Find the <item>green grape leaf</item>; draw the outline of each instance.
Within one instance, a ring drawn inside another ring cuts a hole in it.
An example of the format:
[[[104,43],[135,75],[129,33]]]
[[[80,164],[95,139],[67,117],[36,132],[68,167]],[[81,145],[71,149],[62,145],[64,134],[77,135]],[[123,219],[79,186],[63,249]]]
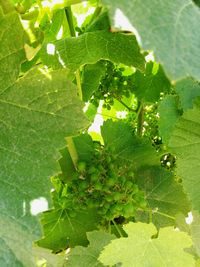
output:
[[[105,265],[113,266],[115,264],[121,264],[118,266],[127,267],[133,266],[138,267],[147,267],[151,266],[158,267],[164,267],[168,266],[175,267],[189,267],[195,266],[195,261],[192,255],[191,255],[184,250],[192,245],[191,238],[184,232],[175,231],[172,227],[168,227],[160,229],[159,234],[157,238],[151,238],[158,232],[153,224],[135,223],[131,222],[123,227],[128,236],[127,238],[121,238],[113,240],[110,244],[106,246],[100,255],[99,260]]]
[[[105,62],[100,61],[94,64],[89,64],[84,66],[82,78],[82,87],[83,99],[85,102],[89,100],[93,93],[98,90],[99,86],[102,76],[104,76],[106,71],[106,67],[104,63]]]
[[[145,73],[141,73],[140,71],[136,71],[133,76],[134,80],[134,92],[137,98],[146,102],[154,103],[154,102],[159,100],[161,91],[162,92],[168,92],[170,88],[170,83],[168,79],[167,79],[161,66],[154,62],[149,62],[151,63],[147,63]]]
[[[18,77],[21,63],[25,60],[24,44],[25,34],[19,18],[17,13],[11,13],[4,16],[0,7],[0,65],[0,83],[1,87],[0,92],[5,89],[13,83]]]
[[[48,52],[48,43],[43,48],[43,52],[41,52],[41,57],[44,64],[51,66],[55,68],[60,68],[64,66],[68,68],[73,71],[77,70],[81,66],[85,64],[93,64],[102,59],[110,60],[116,63],[122,63],[126,65],[133,66],[143,71],[144,69],[144,56],[140,52],[135,36],[131,34],[117,33],[113,33],[106,31],[97,31],[93,32],[89,32],[75,38],[75,37],[64,39],[54,43],[54,52]]]
[[[199,165],[200,149],[200,99],[198,98],[195,102],[193,109],[190,109],[185,112],[182,117],[180,117],[175,126],[174,130],[172,134],[169,142],[169,146],[173,152],[177,157],[176,166],[177,164],[177,172],[178,176],[182,179],[183,186],[191,201],[192,201],[192,205],[193,209],[200,210],[200,200],[199,196],[200,184],[200,169]]]
[[[32,244],[32,240],[40,237],[40,228],[36,218],[30,214],[33,208],[33,200],[44,200],[43,202],[50,200],[50,182],[49,177],[59,171],[59,167],[56,161],[59,156],[58,150],[65,145],[65,136],[77,133],[81,128],[85,127],[88,123],[82,111],[83,103],[77,98],[76,87],[72,82],[68,80],[68,72],[65,70],[50,72],[45,75],[39,71],[33,70],[33,71],[9,86],[7,86],[7,81],[1,83],[0,94],[0,159],[0,181],[1,185],[0,189],[1,201],[0,207],[1,215],[6,216],[10,224],[14,221],[17,226],[24,228],[24,235],[33,236],[25,242],[25,247]],[[17,245],[20,240],[13,227],[6,227],[7,231],[3,236],[3,241],[7,243],[11,230],[13,239]],[[24,263],[23,254],[20,254],[20,259],[22,266],[33,266],[30,264]],[[14,250],[13,253],[18,253]]]
[[[175,124],[180,116],[180,111],[178,108],[179,103],[178,102],[178,97],[173,95],[167,95],[159,102],[158,111],[159,115],[159,119],[158,123],[159,127],[159,131],[163,141],[167,145],[171,136],[171,132],[173,131]]]
[[[193,247],[196,254],[200,257],[200,215],[198,211],[192,211],[191,215],[190,220],[187,224],[186,221],[186,219],[184,215],[182,214],[177,214],[176,219],[176,224],[179,229],[186,232],[191,236],[193,243]]]
[[[175,216],[178,212],[186,214],[190,211],[190,205],[185,194],[181,185],[175,181],[175,178],[171,172],[166,170],[161,167],[149,167],[139,170],[136,176],[137,178],[137,182],[141,190],[145,192],[147,202],[150,209],[152,209],[152,221],[157,227],[161,227],[170,225],[174,225],[175,220]],[[144,212],[140,212],[137,217],[137,220],[142,220],[149,221],[149,216],[151,215]]]
[[[196,81],[191,78],[187,78],[176,83],[176,85],[175,89],[180,98],[181,106],[183,109],[185,111],[193,106],[193,99],[194,101],[195,97],[200,96],[200,83]]]
[[[120,161],[131,162],[135,168],[139,168],[145,165],[153,165],[160,164],[158,156],[151,144],[150,141],[144,138],[139,138],[132,134],[132,127],[122,121],[113,122],[112,120],[107,120],[101,128],[101,133],[104,141],[105,147],[110,148]]]
[[[104,10],[101,14],[97,16],[97,18],[92,21],[93,22],[85,25],[85,23],[84,21],[83,26],[86,26],[85,32],[90,32],[100,30],[109,30],[110,28],[110,21],[109,16],[107,8],[106,10]]]
[[[143,49],[148,50],[153,50],[156,56],[156,60],[162,63],[167,74],[172,79],[179,79],[186,76],[191,76],[200,79],[200,75],[199,71],[200,65],[199,57],[200,51],[200,30],[199,26],[200,12],[199,8],[190,0],[159,1],[155,0],[146,0],[141,2],[140,0],[130,1],[126,2],[118,0],[114,1],[108,0],[103,0],[103,3],[107,4],[110,8],[112,19],[116,22],[120,10],[133,27],[133,31],[137,31],[140,37]]]
[[[94,148],[93,143],[93,141],[90,135],[88,134],[81,134],[81,135],[73,137],[74,144],[77,151],[79,161],[84,161],[89,163],[90,162],[93,155]]]
[[[102,231],[95,231],[87,233],[87,237],[89,241],[89,243],[88,247],[84,247],[78,246],[74,248],[70,251],[70,253],[66,262],[66,267],[94,267],[101,267],[105,266],[101,264],[98,260],[100,253],[104,247],[105,246],[110,243],[110,241],[116,238],[114,235],[109,234]],[[81,262],[80,260],[81,257]]]
[[[42,247],[48,248],[56,252],[66,249],[68,247],[73,247],[79,245],[85,246],[89,243],[86,236],[86,232],[88,232],[97,229],[97,225],[99,221],[99,217],[96,210],[92,209],[82,210],[75,210],[75,216],[70,217],[70,213],[66,210],[59,209],[55,210],[51,210],[44,212],[41,216],[41,222],[43,226],[44,236],[41,240],[37,241],[37,244]]]
[[[42,263],[42,265],[37,265],[39,266],[43,266],[43,265],[47,267],[62,267],[64,266],[65,258],[67,256],[59,254],[54,254],[48,249],[43,248],[39,247],[34,247],[33,252],[34,252],[34,256],[37,263]]]

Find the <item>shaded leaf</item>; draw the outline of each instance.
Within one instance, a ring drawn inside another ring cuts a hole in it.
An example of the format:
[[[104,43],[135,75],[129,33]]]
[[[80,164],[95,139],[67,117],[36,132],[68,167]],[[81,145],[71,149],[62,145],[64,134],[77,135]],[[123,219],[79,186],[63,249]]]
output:
[[[98,90],[102,76],[104,76],[106,71],[106,67],[104,63],[105,62],[100,61],[94,64],[90,64],[85,66],[83,72],[82,79],[82,83],[83,99],[85,102],[89,100],[93,93],[97,90]]]
[[[91,231],[97,229],[97,224],[99,219],[97,213],[94,209],[88,209],[84,211],[82,210],[76,210],[75,216],[71,217],[67,210],[57,209],[59,210],[50,210],[43,213],[41,218],[41,222],[43,226],[44,236],[42,240],[36,241],[38,245],[52,250],[55,252],[66,249],[68,247],[73,247],[79,245],[87,246],[88,242],[86,235],[86,232]]]
[[[177,157],[176,166],[177,164],[177,172],[178,176],[182,179],[183,186],[191,201],[192,201],[192,205],[193,209],[200,210],[200,200],[199,196],[200,186],[200,167],[199,163],[200,153],[200,102],[199,97],[195,102],[193,109],[187,110],[183,115],[177,122],[174,129],[169,142],[169,146]]]
[[[87,267],[101,267],[105,266],[101,264],[98,260],[99,255],[101,251],[111,240],[115,239],[115,236],[104,232],[102,231],[95,231],[87,233],[87,237],[90,243],[88,247],[84,247],[78,246],[72,249],[70,253],[66,262],[66,267]],[[80,260],[81,257],[81,262]]]
[[[134,92],[138,99],[147,102],[153,103],[156,101],[158,101],[162,92],[164,93],[168,92],[170,88],[170,84],[168,79],[167,79],[161,66],[154,62],[149,62],[151,63],[147,63],[145,73],[142,73],[138,71],[137,70],[133,76],[134,82]]]
[[[200,83],[190,78],[188,78],[177,82],[175,89],[180,98],[181,106],[183,109],[185,111],[193,106],[193,99],[194,101],[195,97],[200,96]]]
[[[56,161],[59,157],[58,150],[65,145],[65,136],[73,134],[88,124],[82,112],[82,104],[78,99],[76,95],[76,87],[67,79],[68,71],[51,72],[46,76],[34,70],[8,87],[6,82],[1,84],[0,93],[0,179],[1,186],[0,191],[1,199],[0,210],[10,224],[14,219],[16,226],[24,228],[24,236],[28,235],[27,244],[32,244],[33,239],[39,238],[40,234],[40,228],[36,217],[31,216],[33,205],[32,200],[42,200],[45,205],[50,198],[50,182],[49,177],[59,171],[59,167]],[[19,243],[19,238],[12,227],[1,237],[6,243],[11,233],[17,244]],[[21,255],[21,266],[32,266],[23,261],[23,255]],[[16,244],[16,249],[21,246]],[[28,257],[31,259],[31,253]],[[14,250],[13,253],[18,253]],[[11,262],[14,259],[10,258]]]
[[[112,151],[117,157],[120,161],[131,162],[135,168],[139,168],[145,165],[153,165],[160,164],[158,155],[152,146],[149,140],[142,138],[138,138],[137,136],[133,135],[131,126],[121,121],[113,122],[112,120],[108,120],[102,125],[101,130],[102,136],[104,140],[105,147],[111,148]]]
[[[159,127],[159,131],[163,141],[167,145],[171,136],[171,132],[172,132],[175,126],[175,124],[180,116],[181,115],[180,111],[178,107],[178,97],[173,95],[168,95],[164,97],[162,101],[160,101],[158,108],[159,115],[159,119],[158,123]]]
[[[156,56],[156,60],[162,63],[167,74],[172,79],[179,79],[186,76],[192,76],[200,80],[200,75],[199,71],[200,65],[199,57],[200,51],[200,30],[199,26],[200,12],[199,8],[192,1],[188,0],[161,1],[153,0],[146,0],[141,2],[140,0],[130,1],[126,2],[118,0],[115,1],[107,0],[102,1],[109,6],[114,23],[119,10],[120,10],[140,35],[142,47],[146,50],[153,50]]]
[[[150,216],[152,216],[152,221],[157,227],[161,227],[170,225],[174,225],[175,221],[175,215],[179,212],[183,212],[186,216],[190,209],[190,205],[184,192],[183,191],[182,185],[176,182],[172,172],[170,172],[161,167],[150,167],[139,170],[137,174],[137,181],[140,188],[142,190],[145,192],[147,203],[148,201],[148,207],[153,210],[151,215],[142,211],[137,218],[139,220],[145,220],[148,222]]]

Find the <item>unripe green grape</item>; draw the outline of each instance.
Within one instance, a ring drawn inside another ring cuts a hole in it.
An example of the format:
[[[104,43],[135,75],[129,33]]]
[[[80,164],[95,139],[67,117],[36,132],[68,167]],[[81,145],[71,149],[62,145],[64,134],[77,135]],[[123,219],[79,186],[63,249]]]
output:
[[[88,174],[92,174],[96,172],[97,172],[97,168],[94,166],[90,166],[88,170]]]
[[[80,161],[79,163],[78,161],[77,167],[80,172],[84,172],[86,169],[86,162],[82,161]]]
[[[126,181],[124,185],[125,188],[128,189],[132,189],[133,185],[134,184],[130,181]]]
[[[122,196],[120,192],[117,192],[113,193],[113,198],[115,201],[119,201],[120,200]]]
[[[133,184],[132,187],[132,194],[135,194],[139,192],[139,189],[137,185],[135,184]]]
[[[106,162],[109,163],[112,161],[111,157],[110,156],[106,156]]]
[[[88,182],[85,180],[81,181],[80,181],[78,185],[79,190],[81,190],[81,191],[86,189],[88,186]]]
[[[134,178],[134,172],[133,171],[129,171],[127,174],[128,177],[133,178]]]
[[[139,206],[142,208],[145,208],[147,205],[147,203],[145,199],[144,199],[139,202]]]
[[[134,206],[130,203],[129,203],[125,205],[124,205],[123,209],[123,213],[124,217],[128,218],[129,217],[133,216],[135,212],[135,210]]]
[[[106,184],[110,187],[114,186],[116,182],[116,181],[115,177],[108,177],[106,180]]]
[[[94,189],[97,190],[102,190],[102,184],[98,182],[94,185]]]
[[[90,180],[93,182],[94,182],[98,181],[99,177],[99,175],[95,173],[94,173],[90,176]]]
[[[110,193],[109,195],[105,196],[106,201],[111,202],[113,201],[113,197]]]

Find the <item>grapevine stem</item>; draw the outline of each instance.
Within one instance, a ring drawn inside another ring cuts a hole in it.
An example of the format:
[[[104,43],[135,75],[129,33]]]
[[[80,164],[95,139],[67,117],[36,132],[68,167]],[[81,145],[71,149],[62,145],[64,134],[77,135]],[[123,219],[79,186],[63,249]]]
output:
[[[102,7],[101,6],[97,6],[94,12],[90,21],[90,23],[94,21],[96,18],[97,17],[98,17],[102,9]]]
[[[137,119],[138,117],[137,122],[137,134],[140,138],[141,137],[143,132],[144,116],[144,107],[142,102],[139,102],[139,106],[137,114],[138,114]]]
[[[67,137],[66,140],[67,140],[68,150],[72,159],[73,163],[76,169],[78,158],[78,154],[72,137]],[[65,12],[69,27],[71,37],[75,37],[76,35],[73,23],[73,17],[71,9],[71,7],[70,6],[65,8]],[[75,75],[76,77],[77,87],[78,91],[78,95],[81,100],[82,100],[82,94],[81,81],[80,72],[81,71],[77,70]]]
[[[130,111],[133,112],[137,111],[131,108],[127,105],[121,100],[117,98],[116,98],[118,102],[119,102],[126,108]]]
[[[120,236],[120,237],[124,237],[123,236],[119,228],[114,220],[111,220],[116,229]]]

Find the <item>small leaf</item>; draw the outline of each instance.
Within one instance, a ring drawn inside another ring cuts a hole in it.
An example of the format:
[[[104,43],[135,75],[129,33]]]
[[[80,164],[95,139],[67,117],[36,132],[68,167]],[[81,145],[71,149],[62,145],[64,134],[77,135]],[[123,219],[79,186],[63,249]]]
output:
[[[41,218],[41,222],[43,226],[44,236],[41,240],[37,241],[37,244],[42,247],[51,249],[55,252],[66,249],[66,248],[81,245],[85,246],[89,243],[86,236],[86,232],[91,231],[97,229],[97,225],[99,220],[99,218],[96,211],[92,209],[88,209],[84,211],[82,210],[75,210],[75,216],[71,217],[67,210],[57,209],[59,210],[50,210],[43,213]]]

